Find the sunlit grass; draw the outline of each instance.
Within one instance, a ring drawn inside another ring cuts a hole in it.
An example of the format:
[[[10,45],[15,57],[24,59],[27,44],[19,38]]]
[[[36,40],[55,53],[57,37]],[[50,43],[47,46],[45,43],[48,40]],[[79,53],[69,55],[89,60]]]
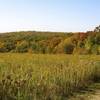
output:
[[[51,55],[45,54],[47,55],[37,54],[0,54],[0,100],[63,100],[66,98],[76,90],[79,89],[86,87],[88,84],[89,83],[94,80],[98,80],[100,77],[100,56],[92,55],[83,56],[75,55]]]

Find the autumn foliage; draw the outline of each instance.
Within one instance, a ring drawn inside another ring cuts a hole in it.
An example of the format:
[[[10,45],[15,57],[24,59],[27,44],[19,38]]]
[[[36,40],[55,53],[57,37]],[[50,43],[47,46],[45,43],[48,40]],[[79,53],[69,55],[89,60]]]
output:
[[[32,53],[38,53],[49,54],[47,53],[54,54],[58,54],[56,53],[62,54],[60,53],[65,54],[63,53],[68,54],[100,54],[100,29],[99,27],[95,27],[97,28],[93,31],[83,32],[73,33],[49,32],[37,32],[33,31],[23,32],[14,32],[2,34],[0,34],[0,52],[14,52],[23,53],[27,52]]]

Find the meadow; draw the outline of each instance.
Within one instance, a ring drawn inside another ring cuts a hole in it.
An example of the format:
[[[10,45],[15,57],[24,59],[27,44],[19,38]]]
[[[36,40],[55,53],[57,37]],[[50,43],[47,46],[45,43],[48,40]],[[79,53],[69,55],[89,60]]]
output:
[[[98,55],[66,55],[64,54],[60,55],[38,54],[31,54],[25,53],[27,54],[7,53],[1,53],[0,56],[0,100],[67,100],[68,96],[69,96],[73,95],[73,91],[74,92],[84,89],[90,84],[91,84],[96,81],[99,81],[100,77],[100,56]]]

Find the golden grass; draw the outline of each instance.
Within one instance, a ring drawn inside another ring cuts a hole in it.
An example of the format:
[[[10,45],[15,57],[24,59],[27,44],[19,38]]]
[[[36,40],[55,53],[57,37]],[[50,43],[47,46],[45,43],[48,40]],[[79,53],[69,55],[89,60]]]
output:
[[[92,55],[78,56],[80,55],[51,55],[45,54],[47,55],[37,54],[11,54],[7,53],[9,54],[0,54],[0,100],[64,100],[71,94],[76,90],[86,87],[88,83],[93,80],[98,80],[96,79],[100,78],[100,56]]]

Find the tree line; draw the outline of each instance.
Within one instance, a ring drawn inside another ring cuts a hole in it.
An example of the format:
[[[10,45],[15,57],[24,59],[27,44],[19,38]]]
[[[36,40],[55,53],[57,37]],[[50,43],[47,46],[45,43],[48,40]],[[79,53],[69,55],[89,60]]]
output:
[[[83,32],[73,33],[54,32],[37,32],[35,31],[19,32],[1,33],[0,36],[0,52],[3,53],[9,52],[16,53],[24,53],[28,52],[30,53],[34,53],[39,54],[37,53],[48,54],[100,54],[100,26],[99,26],[95,28],[94,31]]]

